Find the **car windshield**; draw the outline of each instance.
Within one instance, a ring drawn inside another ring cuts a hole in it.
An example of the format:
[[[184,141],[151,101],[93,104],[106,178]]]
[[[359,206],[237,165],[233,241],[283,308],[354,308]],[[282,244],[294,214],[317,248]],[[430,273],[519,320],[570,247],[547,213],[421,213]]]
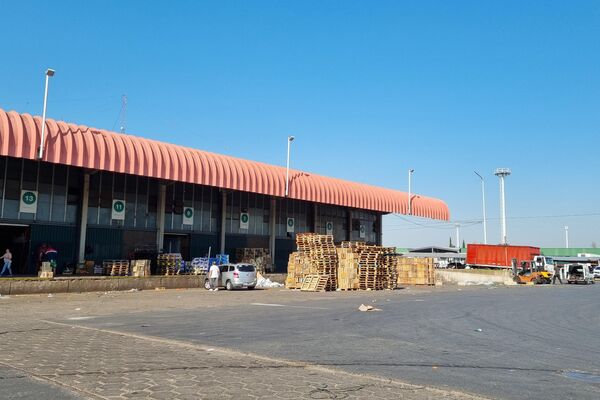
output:
[[[239,265],[238,267],[238,271],[243,272],[253,272],[255,271],[255,267],[252,265]]]
[[[552,258],[548,257],[546,257],[546,261],[547,265],[554,265],[554,260]]]

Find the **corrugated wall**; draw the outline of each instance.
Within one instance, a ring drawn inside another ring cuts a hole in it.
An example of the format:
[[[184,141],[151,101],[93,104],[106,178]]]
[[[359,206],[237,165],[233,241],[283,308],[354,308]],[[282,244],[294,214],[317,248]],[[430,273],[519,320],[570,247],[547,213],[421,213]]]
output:
[[[78,242],[78,234],[77,227],[73,226],[43,225],[41,224],[32,224],[31,226],[29,268],[29,274],[37,274],[37,264],[39,251],[39,247],[45,243],[55,248],[58,252],[58,263],[60,269],[64,268],[65,264],[75,263],[77,258]]]
[[[123,258],[123,231],[118,229],[110,228],[102,228],[88,227],[86,235],[86,260],[93,260],[99,264],[102,260],[119,259]]]

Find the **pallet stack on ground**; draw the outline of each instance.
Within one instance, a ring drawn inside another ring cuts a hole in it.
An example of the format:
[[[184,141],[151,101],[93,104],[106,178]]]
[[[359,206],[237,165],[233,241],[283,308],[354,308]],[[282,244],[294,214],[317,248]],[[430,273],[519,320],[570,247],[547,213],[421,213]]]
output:
[[[332,235],[321,235],[310,233],[301,233],[296,236],[298,251],[290,255],[288,266],[288,278],[286,281],[286,287],[291,288],[297,288],[302,285],[305,276],[310,275],[317,275],[328,276],[328,278],[325,290],[335,290],[337,287],[337,271],[338,263],[337,252]]]
[[[271,269],[272,265],[272,260],[269,249],[261,248],[237,248],[236,251],[236,261],[239,263],[246,263],[255,265],[257,271],[263,274]]]
[[[181,268],[182,260],[181,254],[177,253],[166,253],[158,255],[157,260],[157,265],[159,274],[164,275],[174,275],[178,273]]]
[[[304,252],[294,252],[289,255],[288,272],[285,284],[286,288],[291,289],[300,289],[306,276],[309,275],[316,274],[316,270],[310,261],[310,257]]]
[[[435,285],[435,279],[434,258],[423,258],[399,257],[397,263],[397,268],[398,274],[397,281],[398,285]]]
[[[149,260],[132,260],[131,263],[131,275],[134,277],[143,277],[150,276],[151,261]]]
[[[343,290],[356,290],[360,289],[359,275],[358,270],[359,262],[358,257],[358,253],[354,252],[352,248],[346,247],[337,248],[338,259],[337,280],[338,289]]]
[[[103,260],[103,267],[104,275],[115,276],[125,276],[129,275],[129,260]]]
[[[392,289],[392,290],[397,288],[398,274],[398,262],[399,256],[394,253],[395,249],[391,251],[388,250],[381,255],[379,259],[379,262],[382,268],[383,278],[383,285],[384,289]]]

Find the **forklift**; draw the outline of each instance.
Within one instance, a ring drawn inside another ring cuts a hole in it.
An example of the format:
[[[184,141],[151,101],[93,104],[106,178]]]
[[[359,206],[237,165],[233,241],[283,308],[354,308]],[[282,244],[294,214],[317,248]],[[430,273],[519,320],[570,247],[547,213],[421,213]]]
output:
[[[550,284],[552,279],[552,273],[545,270],[542,266],[536,265],[534,262],[522,261],[520,270],[517,266],[517,259],[513,258],[512,261],[512,268],[513,278],[516,283],[523,284]]]

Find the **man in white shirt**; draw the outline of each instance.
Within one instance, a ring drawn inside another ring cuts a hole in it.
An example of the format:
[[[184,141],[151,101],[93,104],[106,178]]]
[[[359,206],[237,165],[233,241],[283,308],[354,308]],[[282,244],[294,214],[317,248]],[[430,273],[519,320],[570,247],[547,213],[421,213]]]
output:
[[[209,272],[210,286],[211,287],[210,291],[218,291],[218,280],[220,276],[220,268],[215,264],[217,263],[213,263],[210,268]]]

